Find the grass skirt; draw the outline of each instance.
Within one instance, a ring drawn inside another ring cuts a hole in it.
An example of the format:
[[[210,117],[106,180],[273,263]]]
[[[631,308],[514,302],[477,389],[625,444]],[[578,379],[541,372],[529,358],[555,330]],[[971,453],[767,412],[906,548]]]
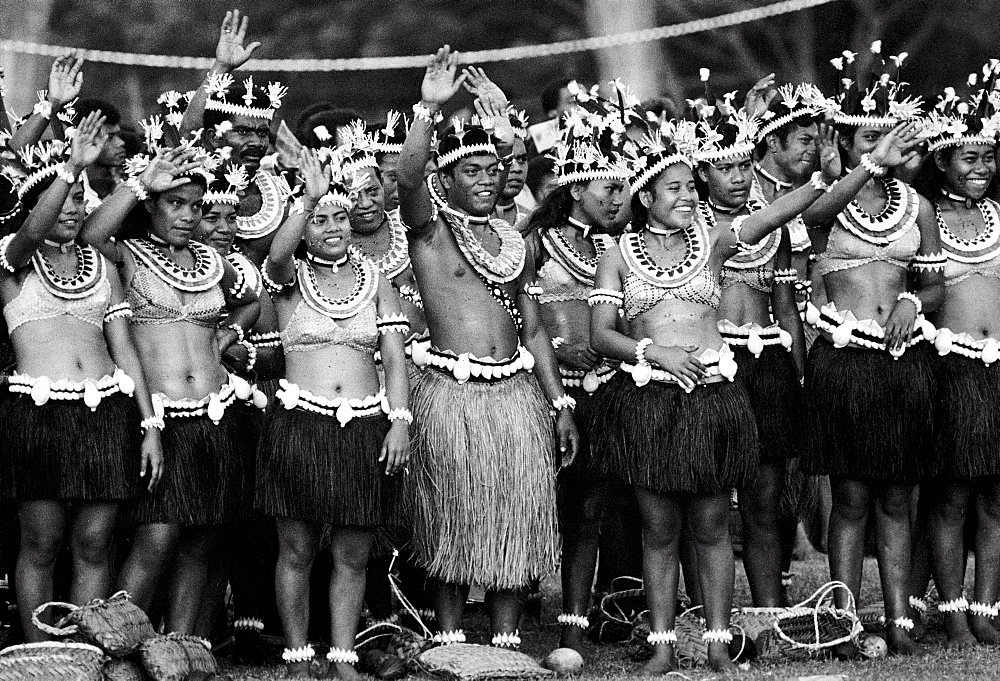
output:
[[[141,415],[134,399],[119,392],[103,399],[94,412],[81,400],[65,401],[50,400],[38,407],[28,395],[4,392],[0,407],[0,450],[4,457],[5,496],[17,501],[46,500],[72,500],[105,501],[131,499],[139,494],[140,447],[142,436],[140,427]]]
[[[213,526],[236,522],[251,516],[253,500],[253,455],[257,430],[250,419],[259,418],[259,411],[234,403],[225,412],[217,426],[205,416],[189,418],[166,418],[166,427],[161,436],[164,459],[163,477],[152,493],[144,493],[142,498],[133,504],[127,515],[127,521],[133,524],[166,523],[196,526]]]
[[[268,413],[258,452],[257,510],[268,515],[340,526],[371,527],[399,524],[397,509],[401,495],[401,474],[385,476],[385,462],[377,461],[390,424],[384,414],[354,418],[342,428],[336,418],[298,409],[286,409],[278,403]]]
[[[635,486],[659,492],[709,494],[727,493],[734,487],[742,487],[756,475],[758,464],[757,431],[749,398],[742,383],[719,382],[697,387],[691,394],[677,386],[655,381],[639,388],[630,376],[622,371],[607,383],[601,412],[595,415],[591,432],[591,448],[601,453],[602,467],[606,474],[617,476]]]
[[[588,393],[581,387],[565,388],[566,392],[578,402],[574,414],[574,420],[579,433],[579,445],[577,454],[573,464],[559,472],[558,479],[559,484],[592,486],[601,482],[603,477],[599,464],[600,453],[592,450],[589,434],[595,414],[601,412],[603,402],[602,398],[606,384],[602,384],[594,393]]]
[[[972,359],[951,353],[935,359],[939,390],[936,406],[936,426],[935,430],[937,459],[939,466],[934,477],[958,478],[995,477],[1000,476],[1000,362],[987,366],[979,359]]]
[[[470,382],[462,384],[436,369],[424,370],[412,388],[411,400],[414,416],[411,471],[407,487],[413,503],[413,547],[418,562],[426,567],[431,577],[454,583],[477,584],[487,588],[512,589],[554,572],[557,565],[557,528],[555,494],[555,444],[549,404],[533,376],[523,371],[499,382]]]
[[[930,343],[921,343],[910,348],[896,361],[885,351],[849,348],[837,349],[826,338],[818,338],[810,351],[807,364],[805,400],[806,445],[802,464],[806,473],[876,482],[914,484],[924,479],[937,468],[933,435],[934,405],[937,391]]]
[[[745,347],[733,347],[738,368],[735,380],[744,384],[756,419],[760,449],[760,462],[767,462],[798,457],[801,451],[801,420],[802,390],[795,365],[791,355],[783,346],[765,346],[759,358],[755,358]]]

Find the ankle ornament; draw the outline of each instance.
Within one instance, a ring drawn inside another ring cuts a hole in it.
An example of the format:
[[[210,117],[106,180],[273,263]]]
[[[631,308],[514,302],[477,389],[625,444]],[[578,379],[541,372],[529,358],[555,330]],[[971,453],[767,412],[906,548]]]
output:
[[[499,633],[493,636],[491,643],[494,647],[503,648],[518,648],[521,644],[521,639],[519,635],[519,631],[515,630],[513,633]]]
[[[910,595],[908,601],[910,606],[916,610],[921,613],[926,613],[928,609],[928,605],[923,599],[916,596]]]
[[[990,619],[995,618],[1000,614],[1000,604],[996,604],[990,605],[973,601],[969,603],[968,610],[972,615]]]
[[[561,626],[574,626],[584,629],[588,629],[590,625],[589,619],[585,616],[565,613],[558,616],[557,621]]]
[[[359,656],[354,650],[350,650],[338,648],[331,648],[325,658],[332,663],[344,663],[353,665],[357,664],[359,660]]]
[[[448,631],[436,633],[432,638],[432,642],[444,645],[448,645],[466,642],[466,637],[463,630],[459,629],[458,630]]]
[[[315,649],[310,644],[296,648],[285,648],[281,656],[284,662],[290,664],[311,661],[315,656]]]
[[[714,629],[706,631],[702,635],[702,640],[708,643],[723,643],[728,644],[732,642],[733,638],[731,631],[718,629]]]
[[[907,617],[900,617],[891,621],[893,625],[908,632],[912,630],[915,626],[913,620]]]
[[[677,638],[676,631],[672,629],[667,631],[651,631],[647,637],[647,642],[652,646],[661,645],[672,644],[677,642]]]
[[[940,613],[965,612],[968,610],[969,603],[963,595],[962,597],[943,602],[938,605],[938,609]]]

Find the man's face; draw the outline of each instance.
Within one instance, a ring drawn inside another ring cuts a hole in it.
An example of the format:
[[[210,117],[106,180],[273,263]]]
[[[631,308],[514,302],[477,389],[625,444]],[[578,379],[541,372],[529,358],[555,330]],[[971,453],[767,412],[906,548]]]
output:
[[[119,124],[110,125],[104,123],[101,130],[108,135],[108,136],[96,162],[98,165],[107,166],[121,166],[125,160],[125,144],[124,140],[121,136],[121,128]]]
[[[806,127],[801,127],[793,124],[792,128],[784,142],[777,136],[777,148],[773,150],[775,162],[789,178],[799,179],[808,178],[817,167],[818,155],[816,147],[818,136],[818,128],[816,124],[812,124]]]
[[[501,200],[506,202],[512,200],[521,192],[524,187],[527,169],[527,154],[524,141],[516,137],[513,143],[513,159],[509,170],[508,171],[506,184],[500,194]]]
[[[569,91],[568,87],[562,87],[559,92],[559,102],[557,108],[549,113],[551,117],[560,117],[565,113],[573,110],[576,105],[575,97]]]
[[[399,160],[399,154],[383,154],[379,161],[379,166],[383,181],[384,206],[386,211],[391,211],[396,209],[399,205],[397,190],[397,168]]]
[[[246,166],[248,172],[252,175],[259,169],[261,159],[266,155],[269,142],[269,135],[270,127],[269,122],[261,118],[238,115],[234,115],[228,119],[232,126],[222,137],[218,146],[230,146],[232,151],[231,162]]]
[[[362,172],[366,175],[366,185],[359,191],[350,211],[351,229],[362,234],[371,234],[378,230],[385,218],[385,202],[383,188],[374,169],[366,167]]]
[[[448,200],[459,209],[476,216],[487,216],[493,211],[498,195],[498,159],[492,153],[465,157],[456,162],[451,169],[440,172],[439,177],[447,193]]]

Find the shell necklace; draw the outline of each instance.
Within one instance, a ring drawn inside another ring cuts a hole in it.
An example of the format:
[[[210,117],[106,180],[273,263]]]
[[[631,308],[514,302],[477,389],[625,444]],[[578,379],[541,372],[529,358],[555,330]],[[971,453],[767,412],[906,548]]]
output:
[[[578,250],[574,246],[558,227],[546,229],[542,233],[542,244],[551,257],[555,260],[575,279],[586,286],[593,287],[598,262],[603,255],[614,243],[613,238],[605,234],[594,234],[591,238],[595,251],[595,256],[591,258],[585,256]]]
[[[181,291],[198,292],[207,290],[218,284],[224,273],[223,257],[213,249],[198,242],[189,242],[187,248],[194,256],[194,265],[190,268],[181,267],[163,253],[157,246],[167,247],[166,242],[150,234],[148,238],[125,240],[125,244],[138,260],[142,262],[156,277],[166,284]]]
[[[857,237],[869,243],[881,246],[887,245],[901,238],[916,222],[919,206],[919,197],[916,192],[900,181],[892,178],[879,180],[887,198],[886,204],[882,211],[875,215],[867,214],[855,198],[837,217],[839,223],[847,230]]]
[[[694,219],[681,231],[686,245],[685,255],[675,264],[666,268],[658,266],[647,249],[642,233],[629,233],[622,235],[619,243],[624,260],[630,271],[652,285],[663,288],[673,288],[681,286],[693,279],[708,263],[710,252],[707,228],[700,220]]]
[[[333,319],[346,319],[354,316],[373,300],[377,292],[379,272],[374,263],[367,259],[352,257],[348,260],[354,274],[354,284],[350,293],[342,298],[330,298],[320,290],[313,263],[309,260],[299,260],[297,265],[299,290],[305,303],[318,313]]]
[[[284,179],[272,175],[263,171],[257,171],[254,181],[260,193],[261,201],[261,209],[252,216],[237,216],[237,238],[245,240],[259,239],[268,235],[275,231],[280,225],[284,216],[286,198],[288,194]]]
[[[725,262],[726,267],[738,269],[748,269],[762,266],[770,261],[774,256],[779,248],[782,236],[781,229],[772,232],[761,241],[747,249],[739,251]],[[699,212],[710,228],[714,228],[718,225],[715,213],[716,208],[709,202],[699,202]],[[749,199],[744,206],[752,214],[764,208],[764,204],[754,199]],[[722,211],[729,213],[728,209]]]
[[[985,227],[982,233],[978,234],[972,239],[961,239],[952,232],[944,220],[939,205],[935,202],[935,213],[940,232],[943,250],[947,253],[948,257],[956,261],[966,263],[981,263],[995,258],[1000,250],[1000,217],[997,204],[988,198],[975,202],[983,218]]]
[[[386,220],[388,224],[389,238],[389,244],[387,249],[381,256],[375,257],[368,254],[358,245],[352,245],[358,256],[373,260],[385,277],[391,280],[403,272],[410,264],[406,231],[398,215],[386,212]]]
[[[44,288],[51,294],[61,299],[72,300],[84,298],[93,294],[95,290],[106,278],[103,258],[93,245],[82,246],[73,243],[77,261],[74,276],[64,277],[58,274],[40,250],[36,250],[32,257],[32,265]]]

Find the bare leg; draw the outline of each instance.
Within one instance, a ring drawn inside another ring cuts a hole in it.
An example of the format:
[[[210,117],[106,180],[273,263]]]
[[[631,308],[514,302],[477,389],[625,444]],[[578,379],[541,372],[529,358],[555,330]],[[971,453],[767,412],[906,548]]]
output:
[[[785,461],[776,461],[761,465],[754,483],[739,491],[739,504],[743,522],[743,562],[749,583],[754,607],[777,607],[781,605],[781,570],[782,546],[779,525],[779,506],[785,475]]]
[[[686,514],[681,532],[680,547],[680,559],[684,580],[685,591],[692,607],[703,606],[703,601],[700,584],[698,578],[699,571],[698,556],[690,526],[690,521]]]
[[[868,485],[862,481],[840,478],[831,478],[832,505],[829,525],[828,544],[829,552],[828,557],[832,579],[845,583],[854,595],[856,603],[860,597],[865,542],[869,503],[871,492]],[[838,591],[835,595],[836,606],[845,609],[848,605],[846,596]]]
[[[909,505],[912,486],[886,484],[879,489],[874,509],[875,513],[877,540],[877,554],[887,622],[886,641],[892,653],[909,655],[919,651],[906,629],[891,625],[892,620],[905,616],[908,610],[908,579],[910,574],[911,536]]]
[[[650,616],[650,628],[654,633],[674,630],[675,623],[679,570],[680,539],[683,522],[683,508],[677,496],[660,494],[646,489],[636,488],[636,494],[642,519],[643,535],[643,576]],[[643,676],[658,675],[678,670],[678,663],[674,645],[670,644],[655,645],[653,658],[638,672]]]
[[[366,568],[373,538],[373,532],[360,528],[334,527],[332,534],[331,552],[333,557],[333,569],[330,580],[329,601],[331,617],[331,646],[345,650],[353,650],[358,623],[363,605],[366,582]],[[355,681],[361,678],[355,666],[344,663],[335,663],[330,665],[329,676],[347,681]]]
[[[469,585],[447,583],[437,579],[429,578],[428,583],[434,605],[438,631],[447,632],[461,629],[465,603],[469,592]]]
[[[42,604],[52,600],[53,590],[53,571],[62,545],[66,522],[66,511],[63,503],[55,500],[21,502],[18,506],[21,540],[16,569],[16,585],[18,608],[26,642],[37,642],[49,639],[48,635],[37,629],[31,620],[33,610]]]
[[[591,606],[594,575],[597,563],[604,491],[603,484],[564,484],[559,497],[561,528],[563,533],[562,566],[563,613],[586,616]],[[574,625],[563,625],[561,629],[560,647],[572,648],[582,655],[585,629]]]
[[[320,543],[321,525],[283,518],[276,518],[279,543],[279,552],[275,573],[277,606],[287,648],[299,648],[305,646],[308,641],[310,590],[310,572]],[[287,676],[295,678],[309,678],[309,661],[287,664]]]
[[[704,610],[707,630],[729,630],[735,575],[735,565],[729,527],[730,499],[728,494],[714,495],[696,495],[691,498],[689,516],[698,557],[699,571],[698,578],[704,600]],[[709,665],[717,672],[736,668],[729,656],[728,644],[712,641],[708,646]]]
[[[184,527],[178,545],[175,563],[175,573],[169,593],[166,617],[166,631],[191,634],[194,630],[202,603],[208,576],[208,565],[213,548],[219,540],[220,528],[214,527]]]
[[[1000,484],[992,483],[979,483],[976,488],[976,510],[978,518],[976,537],[976,555],[975,602],[990,605],[997,602],[1000,583]],[[992,645],[1000,645],[1000,633],[993,627],[989,618],[973,615],[971,619],[971,631],[981,643]]]
[[[920,485],[916,491],[916,509],[912,534],[911,573],[908,585],[909,595],[922,599],[926,595],[932,574],[932,541],[933,531],[931,527],[930,515],[935,495],[932,485]],[[921,618],[921,611],[910,605],[907,616],[915,622],[915,628],[911,632],[911,638],[918,641],[926,634],[926,627]]]
[[[965,577],[963,556],[965,552],[963,533],[970,494],[970,485],[953,479],[925,486],[924,493],[929,499],[928,527],[935,580],[940,598],[945,602],[960,598],[963,594]],[[945,622],[949,646],[968,646],[976,643],[970,631],[966,612],[954,612],[945,614]],[[979,569],[979,557],[977,553],[977,574]]]
[[[181,526],[176,524],[154,523],[139,525],[135,530],[130,554],[119,576],[119,588],[127,591],[132,597],[133,602],[149,614],[155,598],[163,571],[173,558],[181,532]]]

